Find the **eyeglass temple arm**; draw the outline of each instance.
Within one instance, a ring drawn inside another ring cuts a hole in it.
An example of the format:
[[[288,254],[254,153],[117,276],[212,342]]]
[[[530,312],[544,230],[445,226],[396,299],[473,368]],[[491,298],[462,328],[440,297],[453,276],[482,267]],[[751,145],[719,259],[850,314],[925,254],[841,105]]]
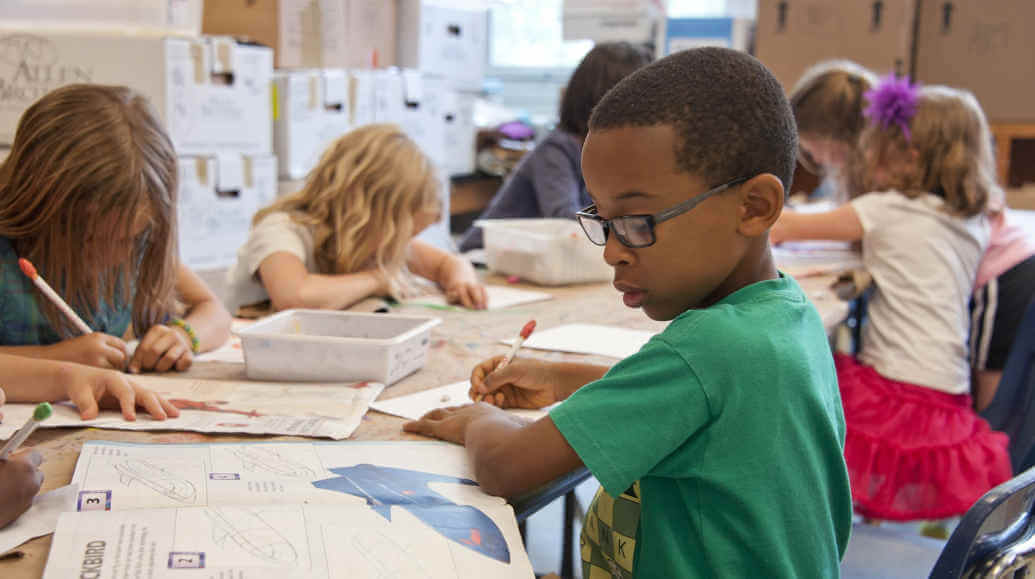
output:
[[[659,223],[667,220],[687,212],[691,210],[699,204],[711,197],[721,193],[748,180],[747,178],[740,178],[705,192],[680,204],[663,211],[653,216],[655,223]]]

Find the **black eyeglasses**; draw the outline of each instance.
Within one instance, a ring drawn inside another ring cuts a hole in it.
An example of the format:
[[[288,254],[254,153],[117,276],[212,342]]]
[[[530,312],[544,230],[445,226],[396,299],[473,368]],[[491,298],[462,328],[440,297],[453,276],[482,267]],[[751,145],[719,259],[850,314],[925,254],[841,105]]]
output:
[[[688,212],[707,199],[749,180],[745,177],[736,179],[702,193],[688,200],[653,215],[629,215],[606,219],[599,217],[595,203],[576,213],[576,218],[590,241],[599,246],[605,246],[610,230],[614,231],[619,241],[624,245],[631,248],[642,248],[651,246],[656,242],[655,227],[660,223]]]

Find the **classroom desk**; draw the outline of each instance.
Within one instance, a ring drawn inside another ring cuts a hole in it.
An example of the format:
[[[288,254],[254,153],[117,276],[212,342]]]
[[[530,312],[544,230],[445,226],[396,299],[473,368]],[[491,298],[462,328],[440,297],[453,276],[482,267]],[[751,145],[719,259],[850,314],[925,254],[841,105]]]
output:
[[[513,337],[530,318],[537,319],[539,329],[575,322],[607,324],[642,330],[660,331],[665,324],[650,320],[640,311],[626,308],[609,283],[558,288],[528,287],[553,294],[553,300],[491,312],[445,311],[416,306],[399,307],[400,312],[438,317],[444,322],[433,330],[431,348],[427,365],[423,369],[388,388],[383,396],[392,397],[467,379],[473,366],[484,358],[507,352],[507,347],[498,340]],[[69,484],[84,440],[100,440],[145,443],[194,443],[257,440],[255,436],[217,435],[170,431],[136,432],[87,428],[83,429],[38,429],[26,443],[43,453],[44,491]],[[7,579],[34,579],[42,576],[51,538],[46,536],[28,542],[19,549],[23,556],[0,559],[0,577]],[[819,276],[798,280],[817,308],[829,333],[846,317],[848,305],[838,300],[827,288],[832,276]],[[350,440],[427,440],[422,437],[402,432],[403,419],[371,411]],[[564,495],[589,474],[576,473],[514,500],[520,521],[554,499]],[[243,366],[223,363],[200,363],[181,376],[185,378],[245,379]],[[524,349],[521,355],[551,360],[576,360],[600,363],[614,363],[608,358]],[[489,276],[488,283],[503,284],[502,278]],[[262,439],[303,440],[298,438],[277,436]]]

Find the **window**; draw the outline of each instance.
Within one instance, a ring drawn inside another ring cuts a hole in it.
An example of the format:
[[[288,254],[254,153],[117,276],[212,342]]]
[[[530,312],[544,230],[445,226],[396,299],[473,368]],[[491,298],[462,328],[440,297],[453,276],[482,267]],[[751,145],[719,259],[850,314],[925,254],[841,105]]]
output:
[[[562,41],[562,16],[563,0],[511,0],[495,3],[490,9],[490,45],[489,66],[494,69],[538,69],[541,73],[545,68],[570,72],[593,46],[593,42],[588,40],[572,41]]]

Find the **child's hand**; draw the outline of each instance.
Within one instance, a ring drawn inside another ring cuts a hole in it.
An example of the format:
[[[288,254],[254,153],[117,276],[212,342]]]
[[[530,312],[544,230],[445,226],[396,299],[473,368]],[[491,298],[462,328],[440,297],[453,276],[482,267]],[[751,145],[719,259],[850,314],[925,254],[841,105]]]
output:
[[[440,283],[444,291],[448,302],[460,305],[470,309],[486,309],[488,302],[488,297],[485,288],[480,282],[476,273],[470,263],[461,258],[452,256]]]
[[[486,404],[479,403],[432,410],[423,416],[420,420],[408,422],[403,426],[404,431],[436,438],[463,445],[465,441],[467,428],[471,421],[478,417],[501,411]]]
[[[135,383],[125,375],[112,370],[101,370],[80,365],[68,364],[61,368],[59,381],[64,384],[65,395],[79,409],[81,418],[85,420],[96,418],[100,408],[121,409],[124,418],[131,421],[136,419],[136,410],[138,406],[144,409],[156,420],[164,420],[168,417],[178,417],[180,411],[158,394]]]
[[[178,371],[184,371],[190,367],[193,361],[193,356],[190,338],[182,328],[163,325],[156,325],[151,327],[139,344],[129,364],[129,372],[134,373],[151,370],[158,372],[164,372],[174,368]]]
[[[26,449],[9,456],[6,460],[0,461],[0,527],[5,527],[27,510],[31,505],[43,482],[43,473],[38,468],[42,461],[42,455],[37,451]]]
[[[472,400],[485,402],[501,408],[513,408],[536,409],[543,408],[560,400],[556,393],[555,386],[557,380],[550,371],[549,363],[525,358],[516,358],[504,368],[496,369],[505,357],[500,355],[481,362],[473,370],[470,378],[471,386],[469,393]]]
[[[102,368],[109,368],[121,370],[125,368],[128,355],[127,344],[118,338],[101,332],[95,332],[56,343],[49,347],[53,359]]]

